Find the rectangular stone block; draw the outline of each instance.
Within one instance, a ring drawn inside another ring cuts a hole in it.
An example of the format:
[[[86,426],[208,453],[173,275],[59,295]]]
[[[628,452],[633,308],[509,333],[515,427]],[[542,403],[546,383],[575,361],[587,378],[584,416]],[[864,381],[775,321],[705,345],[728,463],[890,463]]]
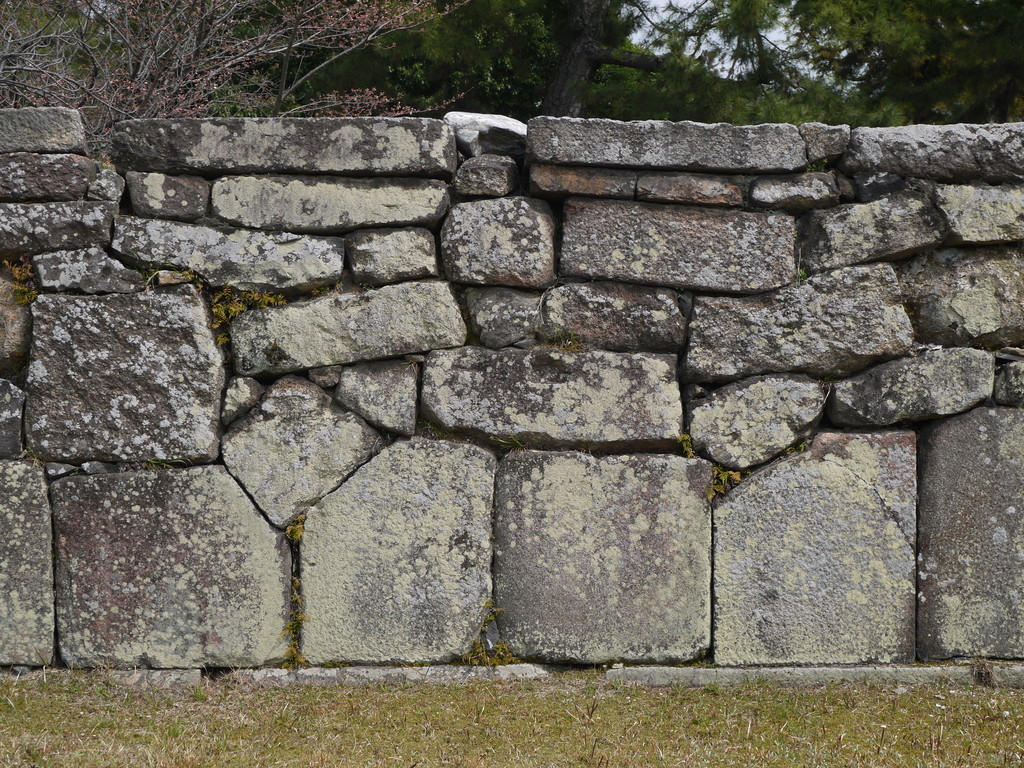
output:
[[[1024,186],[983,186],[937,185],[935,193],[936,205],[948,221],[951,242],[959,244],[978,244],[1014,242],[1024,240]]]
[[[637,183],[637,198],[642,201],[700,205],[739,207],[743,205],[744,199],[743,187],[728,177],[681,173],[665,173],[640,173]]]
[[[31,204],[11,203],[0,203],[0,257],[27,255],[48,251],[74,249],[109,245],[111,237],[111,225],[117,205],[110,202],[56,202]]]
[[[546,165],[534,165],[529,168],[530,186],[530,193],[536,197],[554,198],[575,195],[627,199],[633,199],[636,189],[637,175],[635,171],[611,169]]]
[[[96,163],[88,158],[71,154],[14,153],[0,156],[0,202],[20,202],[33,201],[52,202],[84,199],[90,184],[96,174]]]
[[[87,154],[86,139],[81,115],[74,109],[45,107],[41,108],[0,109],[0,153],[26,152]]]

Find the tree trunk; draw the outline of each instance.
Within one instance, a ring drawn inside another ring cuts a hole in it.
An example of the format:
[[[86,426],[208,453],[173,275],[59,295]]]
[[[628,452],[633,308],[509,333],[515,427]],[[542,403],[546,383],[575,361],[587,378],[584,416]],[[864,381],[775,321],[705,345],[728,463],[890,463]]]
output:
[[[541,115],[583,117],[582,86],[592,81],[599,62],[597,52],[601,51],[605,16],[611,0],[569,0],[569,16],[567,28],[555,69],[541,106]]]

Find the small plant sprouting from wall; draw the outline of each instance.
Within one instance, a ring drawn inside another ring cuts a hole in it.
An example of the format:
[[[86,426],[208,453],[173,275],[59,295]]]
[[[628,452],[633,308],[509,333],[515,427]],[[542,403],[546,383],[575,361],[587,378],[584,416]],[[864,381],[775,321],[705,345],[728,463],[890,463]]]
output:
[[[303,609],[304,605],[301,593],[301,580],[297,577],[293,577],[290,596],[291,602],[291,608],[288,621],[283,632],[284,636],[288,638],[288,644],[283,665],[287,669],[296,669],[309,665],[301,650],[301,637],[302,629],[306,616]]]
[[[210,299],[210,308],[213,320],[211,327],[215,330],[229,323],[239,315],[249,310],[280,306],[284,306],[287,302],[283,295],[272,293],[262,293],[254,291],[237,291],[228,284],[213,293]],[[217,337],[217,345],[225,345],[229,340],[229,334],[221,332]]]
[[[0,260],[0,274],[7,273],[13,280],[13,289],[15,302],[22,305],[31,304],[39,294],[38,285],[36,281],[31,262],[29,256],[24,256],[19,259],[7,258]]]
[[[492,649],[488,651],[485,639],[490,627],[501,613],[502,609],[495,608],[492,601],[488,601],[485,607],[489,611],[487,616],[484,620],[478,635],[474,640],[471,649],[461,657],[460,661],[464,664],[472,666],[501,666],[522,662],[511,651],[503,640],[499,639]]]
[[[712,480],[706,492],[706,497],[710,501],[721,495],[725,494],[742,480],[744,474],[739,471],[728,469],[718,465],[714,465],[712,471]]]

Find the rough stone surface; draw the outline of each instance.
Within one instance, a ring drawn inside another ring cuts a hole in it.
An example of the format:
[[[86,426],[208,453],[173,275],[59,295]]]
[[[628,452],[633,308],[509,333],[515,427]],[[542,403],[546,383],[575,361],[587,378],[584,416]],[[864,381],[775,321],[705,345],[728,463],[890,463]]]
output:
[[[44,459],[76,463],[90,459],[114,461],[179,460],[209,461],[218,457],[218,424],[224,376],[221,354],[215,344],[202,300],[192,288],[184,288],[171,293],[146,293],[92,297],[41,295],[32,305],[34,328],[28,377],[25,428],[29,448]]]
[[[936,205],[945,217],[950,231],[950,242],[978,244],[1012,242],[1024,240],[1024,186],[1003,186],[993,187],[983,186],[937,185],[935,193]]]
[[[905,190],[908,185],[904,178],[896,174],[885,172],[879,173],[859,172],[854,174],[855,194],[857,202],[867,203],[873,202],[885,196]]]
[[[0,156],[0,201],[7,202],[80,200],[84,198],[90,183],[96,172],[96,162],[79,155],[59,154],[15,153]]]
[[[85,154],[87,145],[81,116],[76,110],[65,108],[45,107],[41,108],[0,109],[0,153],[28,152]]]
[[[1005,408],[981,408],[927,426],[921,435],[921,491],[919,509],[920,560],[920,587],[918,653],[922,659],[982,656],[1000,658],[1024,657],[1024,572],[1019,565],[1024,557],[1024,528],[1019,510],[1024,509],[1024,463],[1024,411]]]
[[[720,382],[760,373],[798,371],[818,376],[851,374],[879,361],[906,355],[913,347],[912,329],[891,265],[881,264],[845,268],[812,277],[800,284],[757,297],[696,297],[690,323],[690,342],[686,359],[685,376],[688,381]]]
[[[511,193],[518,187],[518,168],[513,158],[499,155],[482,155],[467,160],[461,165],[455,177],[454,186],[456,193],[468,196],[500,197]]]
[[[847,664],[914,660],[916,497],[915,433],[909,431],[860,435],[819,432],[808,451],[777,462],[748,477],[715,508],[715,661],[720,665]]]
[[[79,468],[74,465],[56,462],[46,462],[44,469],[47,479],[52,481],[78,472]]]
[[[492,348],[501,348],[531,338],[535,333],[540,317],[541,295],[505,288],[473,288],[466,291],[466,298],[470,327],[482,345]]]
[[[829,419],[836,425],[869,426],[885,426],[906,421],[915,421],[960,413],[984,401],[993,394],[994,360],[992,353],[978,349],[955,348],[928,350],[916,357],[891,361],[872,368],[857,376],[832,384],[828,408]]]
[[[115,463],[95,461],[86,461],[81,466],[81,471],[89,475],[97,474],[114,473],[119,471],[118,467]]]
[[[202,685],[202,671],[198,669],[168,669],[164,670],[144,669],[132,670],[110,670],[105,673],[107,679],[116,684],[135,689],[148,690],[168,690],[192,688]]]
[[[454,129],[459,152],[471,157],[487,154],[507,155],[522,157],[525,152],[527,125],[518,120],[503,115],[454,111],[444,115],[443,120]]]
[[[310,381],[295,377],[284,377],[268,388],[260,404],[234,425],[222,440],[222,458],[226,467],[275,526],[283,528],[333,490],[356,469],[370,458],[380,439],[380,435],[355,414],[341,412],[332,406],[330,396]]]
[[[29,462],[0,461],[0,529],[4,532],[0,540],[0,666],[17,665],[36,666],[53,663],[54,608],[53,603],[52,547],[50,512],[46,483],[42,468]],[[4,396],[0,389],[0,410]]]
[[[223,405],[221,411],[221,422],[225,425],[229,425],[249,412],[259,401],[266,388],[253,378],[236,376],[231,378],[225,390]]]
[[[118,122],[113,135],[113,154],[118,166],[137,171],[221,173],[333,173],[355,175],[433,176],[448,179],[454,173],[457,159],[453,132],[444,122],[434,119],[364,117],[356,118],[285,118],[147,119]]]
[[[567,284],[545,293],[539,331],[542,336],[562,342],[615,351],[639,351],[676,352],[684,345],[686,334],[686,319],[680,310],[676,291],[616,283],[594,283]]]
[[[809,436],[816,427],[824,411],[825,393],[818,382],[805,376],[783,375],[769,375],[744,380],[721,388],[705,398],[696,401],[688,409],[688,428],[695,450],[718,464],[734,469],[744,469],[764,462]]]
[[[520,197],[473,201],[455,205],[444,223],[441,235],[441,253],[448,279],[461,283],[506,285],[516,287],[542,287],[552,282],[555,274],[554,232],[556,223],[547,202]]]
[[[414,434],[416,429],[418,390],[418,363],[390,360],[356,364],[341,369],[334,396],[337,401],[363,418],[376,427],[407,436]]]
[[[811,273],[884,258],[889,259],[900,258],[943,243],[945,230],[940,216],[925,196],[915,192],[906,192],[881,198],[871,203],[843,205],[830,209],[811,212],[801,225],[800,266]]]
[[[792,176],[759,177],[752,182],[750,189],[750,199],[753,206],[763,208],[781,209],[792,213],[803,213],[813,209],[829,207],[839,203],[840,195],[834,174],[816,172]]]
[[[610,670],[604,675],[607,681],[616,683],[623,682],[657,687],[664,686],[678,686],[692,688],[702,688],[712,686],[740,686],[758,682],[776,685],[811,686],[851,683],[865,683],[871,685],[915,686],[920,685],[969,687],[976,683],[970,665],[944,666],[929,666],[881,665],[871,666],[817,667],[817,666],[740,668],[676,667],[630,667]]]
[[[983,125],[960,124],[948,125],[916,125],[880,128],[857,128],[852,131],[849,147],[841,160],[840,166],[847,174],[862,171],[890,172],[905,176],[951,181],[980,180],[997,183],[1024,179],[1024,123],[1006,123]]]
[[[744,188],[733,179],[727,177],[680,173],[640,173],[637,183],[637,198],[644,201],[703,205],[730,206],[735,207],[744,205]]]
[[[639,203],[571,198],[565,204],[560,271],[563,276],[592,278],[737,293],[759,292],[782,286],[796,278],[793,218],[784,215],[740,212]]]
[[[829,125],[817,122],[800,124],[799,132],[806,144],[807,159],[810,164],[824,160],[831,160],[843,154],[847,150],[851,133],[850,125]]]
[[[462,345],[465,341],[467,330],[451,288],[441,282],[409,282],[360,293],[339,294],[283,307],[249,311],[236,319],[231,326],[232,345],[237,373],[244,375],[290,372],[308,368],[385,358]]]
[[[210,194],[210,185],[205,179],[194,176],[172,176],[159,173],[148,173],[129,171],[125,175],[133,212],[137,215],[192,221],[206,215]]]
[[[212,212],[229,223],[262,229],[320,233],[339,233],[366,227],[419,225],[433,226],[448,210],[448,189],[442,181],[415,179],[355,179],[325,176],[310,177],[296,176],[229,176],[218,179],[211,189]]]
[[[530,191],[533,196],[554,198],[576,195],[626,199],[632,199],[636,193],[637,175],[636,171],[596,168],[545,165],[533,165],[529,167]]]
[[[78,250],[49,252],[32,256],[32,263],[41,289],[51,291],[69,291],[90,294],[115,293],[133,293],[145,288],[145,281],[141,274],[128,268],[108,255],[103,248],[89,248]]]
[[[290,553],[283,535],[273,531],[223,467],[206,466],[187,469],[78,476],[56,481],[51,487],[57,543],[57,618],[61,656],[69,665],[168,668],[257,666],[281,661],[287,641],[283,634],[287,614],[291,574]]]
[[[626,354],[599,351],[576,353],[547,348],[488,350],[474,346],[457,349],[430,352],[425,363],[421,393],[421,406],[427,419],[447,429],[463,431],[509,444],[526,444],[542,447],[570,447],[583,444],[600,449],[673,447],[682,429],[682,411],[674,355]]]
[[[374,229],[355,232],[346,236],[345,240],[349,263],[353,279],[357,284],[380,285],[415,279],[441,276],[434,236],[429,230],[421,228],[403,228],[399,229]]]
[[[496,487],[495,572],[495,604],[503,610],[498,619],[502,637],[516,655],[532,659],[593,664],[611,661],[675,663],[701,656],[710,646],[711,511],[705,493],[711,481],[711,465],[703,460],[664,455],[592,456],[586,453],[511,452],[500,465]]]
[[[114,204],[106,202],[56,202],[34,204],[0,203],[0,256],[17,256],[55,250],[85,248],[110,244],[111,224],[116,208]]]
[[[11,382],[5,379],[0,379],[0,459],[16,458],[22,453],[22,415],[25,398],[25,393]]]
[[[1011,362],[1004,365],[999,369],[995,379],[993,397],[997,405],[1016,407],[1024,407],[1024,362]]]
[[[299,292],[339,282],[344,268],[344,242],[341,238],[308,236],[285,233],[265,233],[233,228],[214,228],[185,223],[119,216],[116,220],[112,247],[126,258],[138,264],[151,267],[169,265],[179,269],[193,271],[215,287],[230,284],[238,290]]]
[[[126,183],[123,177],[113,170],[109,169],[100,169],[91,183],[86,193],[86,199],[96,201],[119,202],[124,194]]]
[[[1024,665],[1016,664],[993,664],[991,668],[991,684],[997,687],[1004,688],[1024,688]]]
[[[372,666],[358,665],[339,667],[318,667],[302,668],[291,671],[284,669],[237,670],[230,673],[230,678],[234,681],[256,685],[283,687],[294,685],[336,685],[359,686],[365,685],[426,684],[458,685],[479,681],[508,681],[541,679],[551,676],[549,669],[539,664],[518,663],[498,666],[430,665],[412,667],[398,666]]]
[[[535,117],[528,123],[527,154],[531,162],[570,165],[591,165],[613,167],[661,168],[677,170],[745,172],[788,172],[802,169],[807,164],[806,145],[795,125],[767,124],[751,126],[734,126],[723,123],[709,124],[690,122],[645,121],[625,122],[603,119]]]
[[[907,308],[911,317],[919,342],[952,346],[1004,346],[1024,343],[1024,251],[1019,247],[997,247],[965,249],[947,249],[923,254],[895,267]]]
[[[329,389],[337,386],[343,366],[335,365],[310,369],[306,373],[307,377],[315,384],[324,389]]]
[[[27,359],[31,336],[32,318],[30,306],[19,302],[17,292],[17,284],[8,271],[0,267],[0,376],[6,376],[15,373],[23,366]]]
[[[490,453],[475,446],[438,441],[413,440],[395,443],[381,452],[308,514],[301,550],[304,601],[303,653],[313,665],[330,661],[423,663],[450,661],[468,651],[479,632],[491,592],[491,512],[496,461]]]

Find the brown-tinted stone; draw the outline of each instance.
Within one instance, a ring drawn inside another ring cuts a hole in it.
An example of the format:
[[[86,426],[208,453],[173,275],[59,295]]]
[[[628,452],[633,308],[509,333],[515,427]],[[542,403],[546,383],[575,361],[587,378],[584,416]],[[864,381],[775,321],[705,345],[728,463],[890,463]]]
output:
[[[567,166],[533,165],[529,170],[531,194],[538,197],[563,197],[573,195],[628,199],[633,199],[636,189],[638,175],[635,171]]]
[[[44,201],[49,202],[79,200],[83,199],[96,172],[96,162],[82,156],[69,154],[14,153],[0,156],[0,202]]]
[[[637,183],[637,198],[644,201],[688,204],[738,207],[743,205],[744,199],[743,187],[732,179],[727,177],[680,173],[648,173],[640,173]]]
[[[193,176],[174,176],[157,173],[145,173],[130,171],[125,175],[133,212],[139,216],[156,217],[192,221],[206,215],[210,194],[209,182],[204,179]]]

